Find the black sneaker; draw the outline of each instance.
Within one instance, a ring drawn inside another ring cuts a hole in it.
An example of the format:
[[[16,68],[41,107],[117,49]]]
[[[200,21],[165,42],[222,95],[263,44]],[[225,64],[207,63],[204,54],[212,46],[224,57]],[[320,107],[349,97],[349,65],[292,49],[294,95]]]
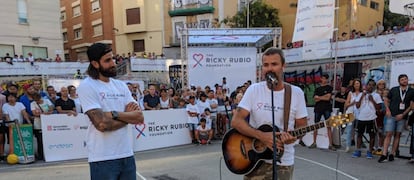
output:
[[[378,160],[379,163],[381,163],[387,160],[387,156],[383,155],[382,154]]]
[[[390,154],[388,157],[388,161],[394,161],[394,155]]]
[[[299,143],[301,146],[306,147],[306,144],[301,140],[300,139]]]

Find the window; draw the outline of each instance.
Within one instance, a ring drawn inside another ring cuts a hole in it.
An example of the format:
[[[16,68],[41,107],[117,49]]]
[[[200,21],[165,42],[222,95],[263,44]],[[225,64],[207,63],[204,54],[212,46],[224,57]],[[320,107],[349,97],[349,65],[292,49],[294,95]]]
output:
[[[61,11],[61,16],[60,17],[61,21],[65,21],[66,19],[66,12],[65,11]]]
[[[17,0],[17,7],[18,11],[17,9],[18,15],[18,22],[21,24],[26,24],[28,23],[27,14],[27,1],[25,0]]]
[[[12,56],[15,54],[14,50],[14,46],[12,45],[6,45],[0,44],[0,56],[2,57],[6,55],[6,53],[9,53],[10,56]]]
[[[364,5],[362,6],[367,6],[368,0],[358,0],[359,4]]]
[[[145,41],[143,40],[133,40],[133,44],[134,52],[145,52]]]
[[[72,9],[73,13],[73,17],[76,17],[81,15],[81,12],[80,5],[76,5],[78,6],[74,6]]]
[[[102,29],[102,24],[98,24],[93,26],[94,36],[98,36],[103,34]]]
[[[95,0],[91,2],[91,3],[92,12],[95,12],[100,10],[101,8],[100,9],[100,4],[99,0]]]
[[[33,54],[33,57],[37,59],[38,58],[46,59],[48,58],[47,49],[46,47],[41,47],[27,46],[22,46],[23,54],[23,55],[27,55],[29,52]]]
[[[377,10],[379,10],[379,3],[375,2],[376,1],[371,1],[370,4],[370,8]]]
[[[127,9],[126,12],[127,25],[136,24],[140,24],[140,8],[133,8],[131,9]]]
[[[68,41],[67,32],[63,32],[62,34],[62,38],[64,42],[67,42]]]
[[[74,39],[77,40],[82,38],[82,29],[80,28],[76,29],[74,29]]]

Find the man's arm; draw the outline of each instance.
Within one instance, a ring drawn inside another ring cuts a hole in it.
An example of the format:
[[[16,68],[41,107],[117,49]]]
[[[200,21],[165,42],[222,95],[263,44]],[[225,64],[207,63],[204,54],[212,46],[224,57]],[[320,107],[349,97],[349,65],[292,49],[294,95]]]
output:
[[[328,101],[332,100],[331,99],[332,94],[330,93],[328,93],[322,96],[319,96],[319,100]]]
[[[112,116],[110,112],[103,112],[102,109],[92,109],[86,112],[90,120],[96,129],[102,132],[109,131],[113,131],[121,128],[128,124],[122,121],[117,121],[112,119]]]
[[[77,114],[75,113],[76,111],[76,110],[74,107],[73,110],[62,110],[61,106],[56,106],[56,109],[59,114]]]
[[[28,124],[32,124],[30,118],[29,114],[27,113],[25,109],[21,110],[21,112],[23,116],[23,117],[26,121]]]

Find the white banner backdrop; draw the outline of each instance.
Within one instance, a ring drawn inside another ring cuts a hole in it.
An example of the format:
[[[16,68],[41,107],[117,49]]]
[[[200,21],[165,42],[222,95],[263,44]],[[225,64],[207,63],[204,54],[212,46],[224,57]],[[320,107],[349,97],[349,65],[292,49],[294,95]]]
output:
[[[131,71],[169,71],[169,66],[174,65],[181,65],[181,60],[165,59],[156,59],[152,60],[148,59],[142,59],[138,58],[136,59],[131,59]]]
[[[87,129],[89,124],[89,120],[87,116],[83,114],[79,114],[75,117],[64,114],[54,114],[50,115],[41,115],[42,124],[43,142],[43,146],[45,158],[46,162],[74,159],[86,158],[88,153],[86,143],[86,139]]]
[[[204,87],[208,85],[213,88],[215,83],[222,85],[222,78],[226,77],[228,87],[232,92],[238,86],[240,86],[248,80],[255,81],[256,77],[256,48],[245,48],[188,48],[188,73],[189,84],[192,85]]]
[[[159,148],[181,145],[191,143],[191,139],[189,134],[189,130],[186,125],[187,119],[187,114],[185,109],[170,109],[166,110],[144,111],[145,123],[143,124],[134,125],[133,127],[134,151],[140,151]]]
[[[408,76],[409,84],[414,84],[414,59],[395,59],[393,60],[392,60],[390,80],[390,87],[399,86],[398,80],[398,76],[401,74],[405,74]]]
[[[79,114],[75,117],[64,114],[54,114],[50,115],[41,115],[42,123],[43,143],[45,158],[46,162],[85,158],[88,156],[88,152],[86,143],[87,129],[90,123],[89,118],[83,114]],[[132,133],[131,140],[134,144],[134,152],[159,148],[181,145],[186,144],[190,144],[191,140],[189,135],[189,131],[186,125],[187,119],[187,114],[185,109],[168,109],[170,110],[143,111],[145,122],[144,124],[136,125],[129,125]]]
[[[333,34],[334,24],[334,16],[335,0],[299,0],[298,4],[295,25],[292,42],[301,41],[315,40],[326,39],[331,39]]]
[[[19,75],[54,75],[75,74],[78,68],[82,73],[86,71],[88,66],[89,66],[89,62],[82,63],[78,62],[63,62],[59,63],[53,62],[35,62],[33,66],[31,64],[27,62],[15,63],[11,65],[5,62],[0,62],[0,76]]]

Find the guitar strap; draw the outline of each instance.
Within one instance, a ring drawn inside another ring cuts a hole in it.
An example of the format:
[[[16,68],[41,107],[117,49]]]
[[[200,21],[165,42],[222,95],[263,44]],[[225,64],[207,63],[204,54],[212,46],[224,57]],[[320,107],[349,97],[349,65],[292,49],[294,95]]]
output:
[[[290,112],[291,100],[291,85],[288,83],[284,83],[285,88],[284,99],[284,115],[283,113],[284,121],[284,131],[287,132],[288,130],[288,125]]]

